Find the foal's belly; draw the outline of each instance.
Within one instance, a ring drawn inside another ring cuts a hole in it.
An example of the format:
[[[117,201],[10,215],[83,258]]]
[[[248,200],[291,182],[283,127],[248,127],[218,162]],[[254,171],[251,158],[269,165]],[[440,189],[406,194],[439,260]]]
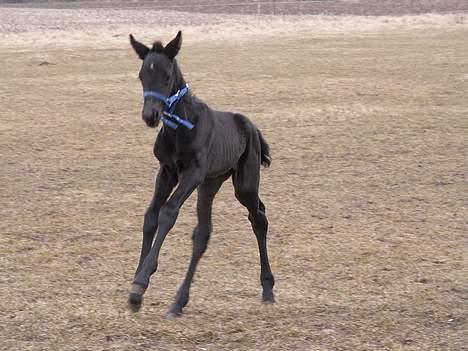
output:
[[[208,177],[213,177],[225,174],[233,169],[236,169],[238,162],[245,149],[245,139],[241,134],[234,131],[225,131],[217,134],[216,133],[211,145],[208,160]]]

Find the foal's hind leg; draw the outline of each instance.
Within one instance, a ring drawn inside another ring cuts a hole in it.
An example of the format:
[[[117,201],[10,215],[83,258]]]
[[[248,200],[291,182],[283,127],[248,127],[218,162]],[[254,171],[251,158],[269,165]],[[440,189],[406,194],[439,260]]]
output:
[[[266,216],[265,207],[258,195],[259,181],[259,167],[260,163],[254,155],[242,161],[233,177],[233,182],[235,190],[235,194],[240,203],[248,209],[249,213],[248,219],[250,221],[257,240],[260,255],[261,273],[260,278],[263,290],[262,299],[265,302],[274,302],[273,285],[274,287],[274,277],[271,271],[267,251],[267,239],[268,221]]]
[[[195,228],[192,236],[193,244],[192,256],[189,267],[184,280],[177,293],[175,301],[168,311],[167,318],[172,318],[180,316],[189,299],[189,291],[197,265],[199,261],[206,249],[212,230],[212,223],[211,219],[213,199],[227,177],[225,176],[218,178],[206,179],[198,188],[197,210],[198,220],[198,224]]]

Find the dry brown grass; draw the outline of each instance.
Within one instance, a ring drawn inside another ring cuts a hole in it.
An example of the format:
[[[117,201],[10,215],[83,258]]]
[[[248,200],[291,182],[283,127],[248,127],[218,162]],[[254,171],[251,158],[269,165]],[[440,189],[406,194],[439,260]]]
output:
[[[93,48],[127,48],[127,35],[131,32],[149,41],[162,38],[167,40],[183,27],[185,41],[191,43],[225,40],[233,44],[251,40],[273,39],[286,36],[325,37],[331,36],[331,39],[341,35],[375,35],[392,31],[424,31],[433,30],[456,31],[468,28],[468,13],[407,15],[398,17],[382,16],[377,17],[367,16],[327,16],[323,15],[313,16],[259,16],[232,14],[209,14],[159,11],[152,9],[121,9],[117,8],[68,10],[64,9],[0,8],[0,48],[4,51],[8,50],[16,52],[36,48],[44,49],[84,47]]]
[[[305,31],[278,38],[270,36],[244,36],[242,42],[209,40],[209,34],[192,44],[188,38],[179,60],[197,94],[215,107],[244,112],[260,126],[273,149],[273,167],[263,172],[261,192],[270,217],[270,253],[276,278],[277,305],[261,305],[257,248],[243,209],[233,200],[231,186],[227,183],[215,201],[215,232],[192,289],[192,299],[182,320],[168,321],[162,318],[183,276],[189,260],[194,198],[190,199],[163,248],[159,271],[153,278],[142,312],[134,315],[126,310],[126,298],[139,250],[142,215],[151,194],[156,163],[151,154],[155,131],[146,128],[139,116],[141,93],[137,77],[138,62],[122,37],[115,47],[100,49],[98,44],[80,48],[77,43],[58,49],[25,43],[2,43],[0,81],[0,194],[1,198],[0,217],[0,350],[464,350],[467,344],[468,298],[466,255],[466,166],[468,43],[466,25],[433,27],[428,31],[396,27],[357,32],[344,30],[323,35]]]
[[[318,15],[324,14],[337,15],[380,16],[384,15],[398,16],[411,14],[432,13],[451,13],[468,11],[468,3],[464,0],[317,0],[311,1],[305,0],[283,0],[279,1],[263,0],[144,0],[125,1],[121,0],[82,0],[78,1],[58,0],[53,1],[35,0],[23,0],[23,3],[4,5],[19,8],[31,7],[48,8],[125,8],[156,9],[168,11],[179,11],[217,14],[224,13],[275,15],[295,15],[299,14]]]

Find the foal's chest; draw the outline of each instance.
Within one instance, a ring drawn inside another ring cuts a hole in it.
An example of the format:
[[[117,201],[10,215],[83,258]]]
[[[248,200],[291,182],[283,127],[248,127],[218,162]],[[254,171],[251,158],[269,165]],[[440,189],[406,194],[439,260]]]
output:
[[[190,147],[189,145],[184,145],[180,141],[176,141],[181,145],[177,145],[175,140],[167,136],[161,131],[158,135],[154,147],[153,152],[155,156],[161,164],[165,164],[177,169],[179,171],[180,171],[189,166],[196,159],[194,151]]]

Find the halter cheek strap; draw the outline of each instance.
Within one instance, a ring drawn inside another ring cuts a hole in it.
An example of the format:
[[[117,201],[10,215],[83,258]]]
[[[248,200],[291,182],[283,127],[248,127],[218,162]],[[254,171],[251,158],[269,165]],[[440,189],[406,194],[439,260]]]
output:
[[[178,102],[188,93],[189,88],[187,84],[186,84],[173,95],[168,97],[155,91],[144,91],[144,97],[150,97],[154,98],[163,102],[165,106],[161,120],[169,127],[173,129],[177,129],[180,124],[190,130],[194,128],[194,126],[191,122],[180,117],[174,114],[174,111]]]

